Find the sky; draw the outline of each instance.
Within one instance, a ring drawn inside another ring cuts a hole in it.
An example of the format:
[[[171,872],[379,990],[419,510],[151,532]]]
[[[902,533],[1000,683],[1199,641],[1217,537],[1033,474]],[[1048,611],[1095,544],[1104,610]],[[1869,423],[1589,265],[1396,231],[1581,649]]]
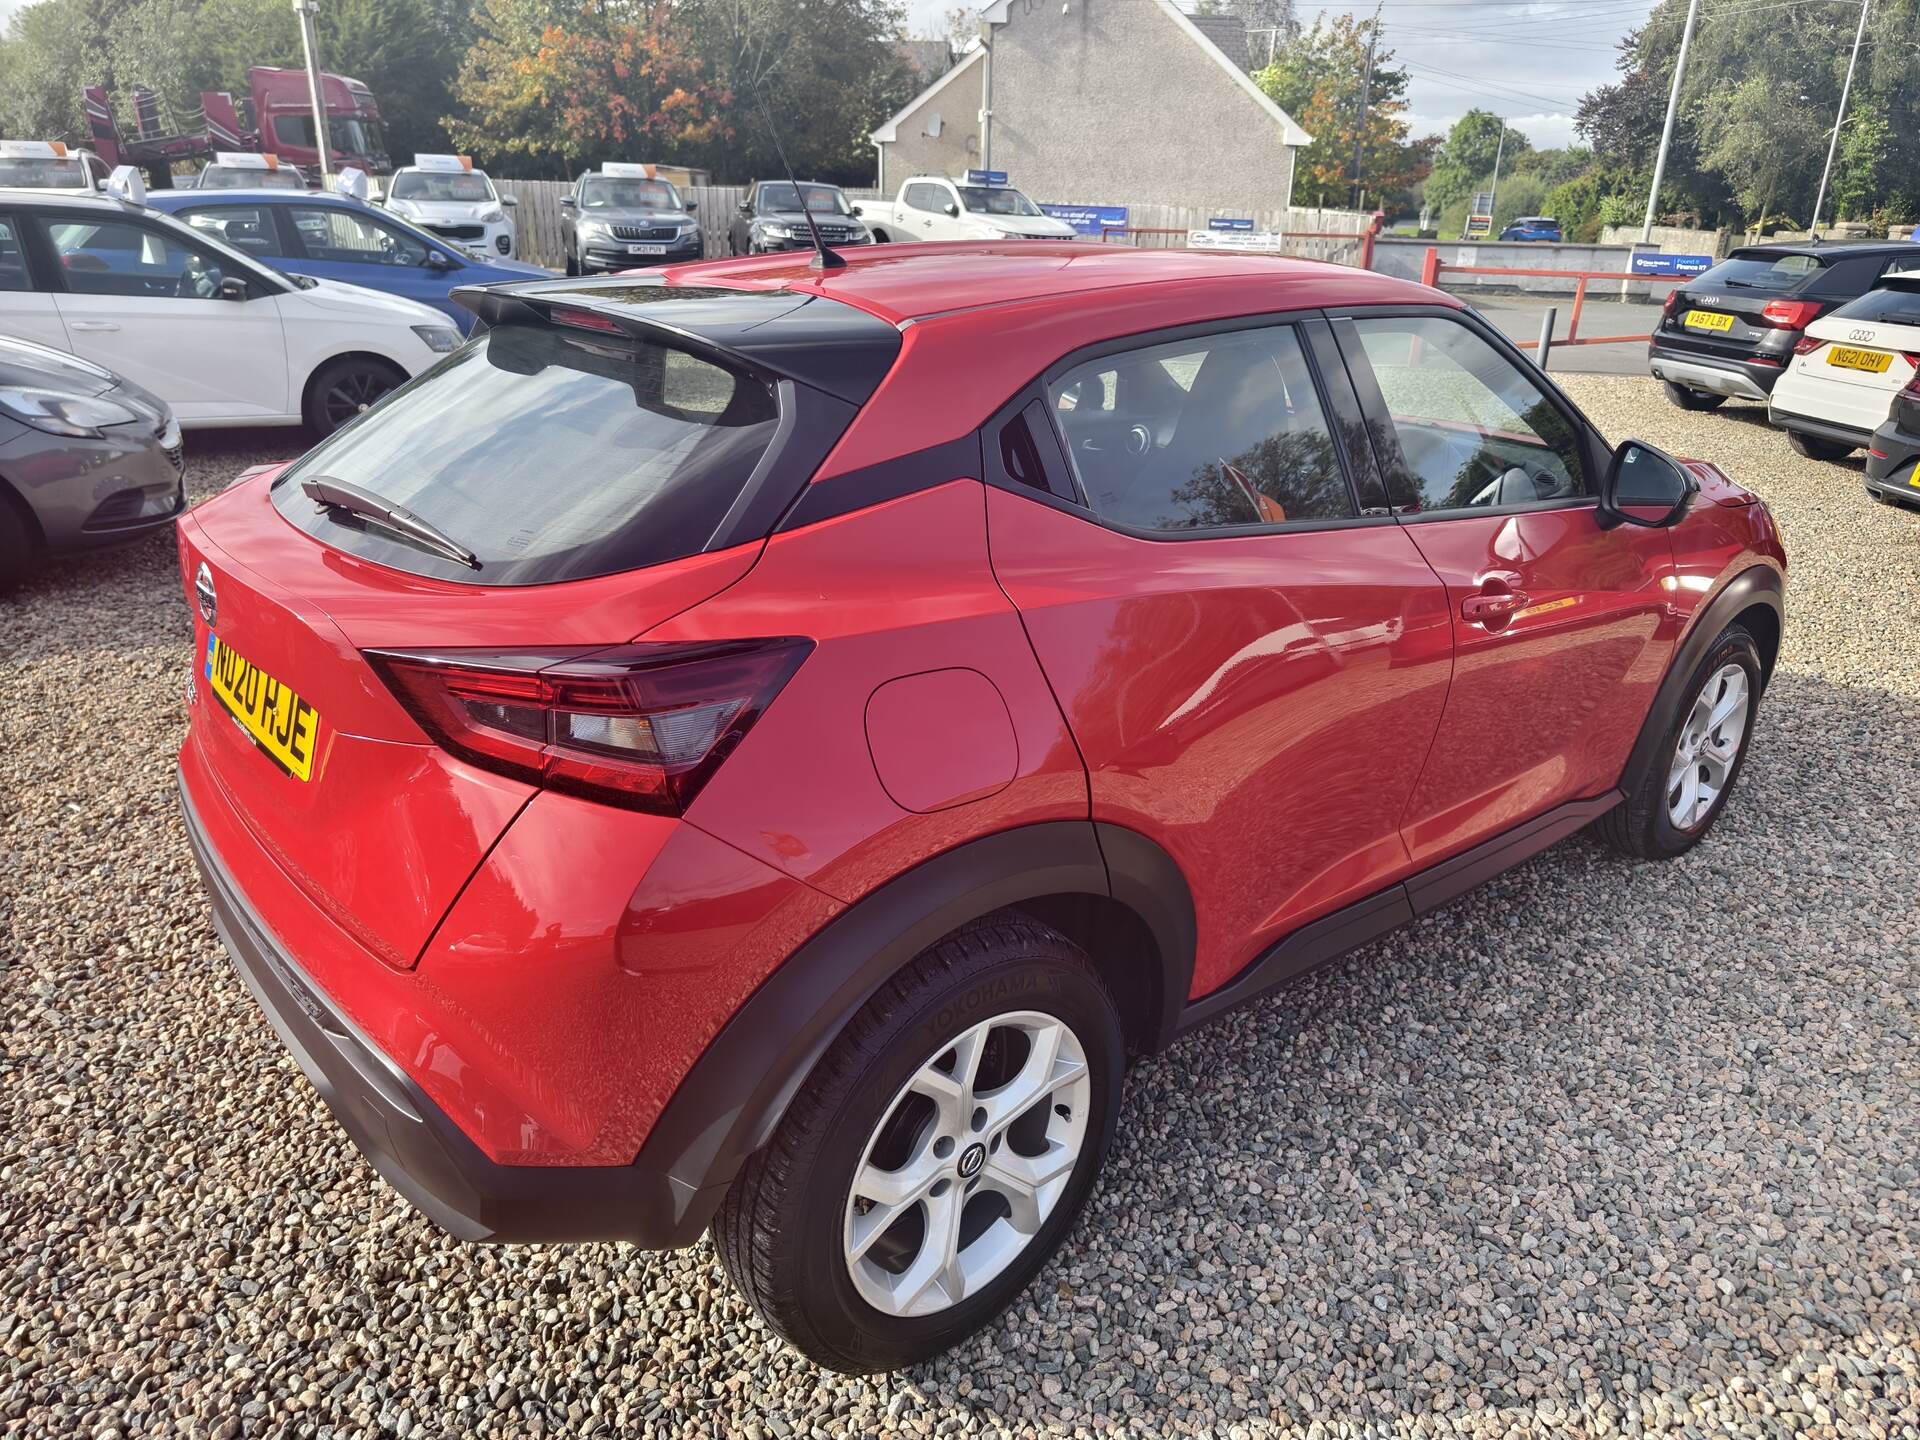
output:
[[[1652,10],[1654,0],[1379,0],[1385,42],[1409,73],[1412,134],[1444,133],[1467,109],[1479,107],[1503,114],[1540,149],[1576,143],[1572,120],[1582,93],[1614,79],[1615,43]],[[916,33],[940,34],[943,17],[956,0],[908,0],[910,28]],[[1323,13],[1347,12],[1370,17],[1375,4],[1322,5],[1296,0],[1296,11],[1304,25]],[[1086,0],[1094,6],[1116,0]]]

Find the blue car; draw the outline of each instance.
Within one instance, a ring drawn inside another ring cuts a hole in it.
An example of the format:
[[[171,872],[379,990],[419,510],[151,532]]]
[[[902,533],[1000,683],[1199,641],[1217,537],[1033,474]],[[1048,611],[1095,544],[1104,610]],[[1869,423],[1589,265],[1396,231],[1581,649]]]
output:
[[[419,301],[448,315],[465,335],[476,318],[449,298],[454,287],[544,278],[553,272],[511,260],[480,260],[433,235],[350,197],[321,192],[234,189],[211,191],[150,191],[147,203],[215,236],[277,270],[357,285]]]
[[[1523,216],[1515,219],[1499,236],[1500,241],[1519,241],[1560,243],[1563,239],[1562,229],[1556,218],[1541,216]]]

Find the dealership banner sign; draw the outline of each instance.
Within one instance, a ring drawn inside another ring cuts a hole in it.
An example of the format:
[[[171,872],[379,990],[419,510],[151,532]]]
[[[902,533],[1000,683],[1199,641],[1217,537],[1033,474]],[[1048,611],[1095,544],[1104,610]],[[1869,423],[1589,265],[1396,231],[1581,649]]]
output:
[[[1042,204],[1039,208],[1048,216],[1069,223],[1078,234],[1100,238],[1107,228],[1124,229],[1128,223],[1128,208],[1124,206]]]
[[[1243,230],[1193,229],[1188,231],[1187,244],[1190,249],[1216,249],[1281,253],[1286,239],[1280,232],[1257,232],[1250,229]]]
[[[1693,276],[1701,274],[1713,266],[1712,256],[1696,255],[1673,255],[1653,253],[1635,253],[1631,259],[1631,269],[1634,274],[1669,276]]]

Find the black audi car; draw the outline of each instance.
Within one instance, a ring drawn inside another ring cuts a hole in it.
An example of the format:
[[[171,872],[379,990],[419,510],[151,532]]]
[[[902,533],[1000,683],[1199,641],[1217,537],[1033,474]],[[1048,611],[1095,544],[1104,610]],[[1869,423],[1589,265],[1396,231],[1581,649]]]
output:
[[[1884,273],[1914,259],[1912,242],[1809,242],[1744,246],[1701,275],[1671,290],[1649,343],[1650,372],[1664,383],[1669,400],[1687,410],[1710,410],[1733,398],[1766,401],[1807,324],[1874,287]]]
[[[841,187],[812,181],[794,183],[782,180],[757,182],[737,208],[729,226],[729,251],[736,255],[808,248],[813,244],[806,218],[809,212],[823,242],[834,247],[872,243],[872,236],[850,205]],[[804,194],[805,213],[800,202]]]

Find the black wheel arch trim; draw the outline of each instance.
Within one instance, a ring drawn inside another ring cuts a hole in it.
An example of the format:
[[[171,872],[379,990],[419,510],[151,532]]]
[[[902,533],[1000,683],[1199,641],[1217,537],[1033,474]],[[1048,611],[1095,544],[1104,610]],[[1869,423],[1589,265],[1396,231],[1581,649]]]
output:
[[[1150,1029],[1156,1039],[1170,1038],[1192,971],[1193,908],[1184,879],[1170,857],[1150,840],[1124,828],[1076,820],[1038,823],[987,835],[933,857],[849,906],[788,957],[730,1018],[679,1085],[644,1142],[637,1164],[667,1175],[688,1203],[677,1227],[679,1244],[697,1238],[747,1157],[770,1140],[790,1101],[832,1042],[881,985],[934,943],[975,919],[1031,901],[1075,894],[1117,901],[1132,908],[1153,935],[1160,955],[1162,1012]]]
[[[1697,609],[1672,658],[1622,773],[1622,785],[1645,768],[1677,718],[1681,707],[1692,702],[1687,690],[1691,675],[1720,633],[1742,613],[1762,605],[1772,612],[1778,634],[1784,635],[1785,607],[1783,573],[1769,564],[1756,564],[1741,571]],[[1762,677],[1762,694],[1767,680],[1771,674]]]

